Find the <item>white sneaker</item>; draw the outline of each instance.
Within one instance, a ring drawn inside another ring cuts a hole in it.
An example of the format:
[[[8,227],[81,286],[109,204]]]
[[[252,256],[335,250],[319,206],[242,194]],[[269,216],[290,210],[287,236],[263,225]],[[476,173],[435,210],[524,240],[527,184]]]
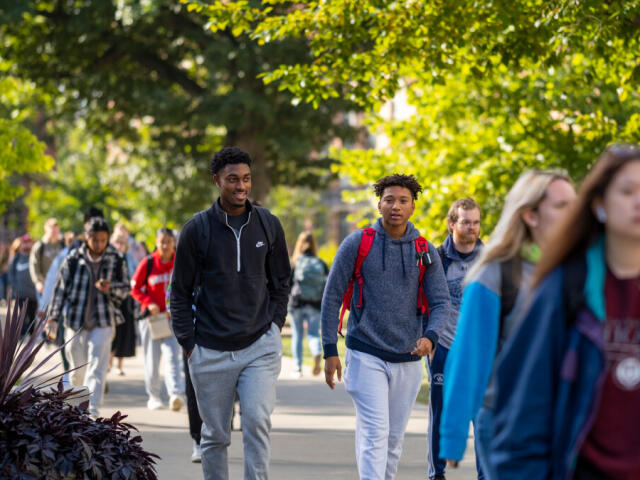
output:
[[[182,395],[171,395],[169,403],[171,410],[175,411],[179,411],[185,403],[185,401]]]
[[[191,459],[192,463],[201,463],[202,452],[200,444],[198,444],[194,439],[193,444],[193,452],[191,456]]]
[[[164,408],[164,404],[163,403],[160,399],[154,398],[149,398],[147,405],[148,409],[152,410],[156,410]]]

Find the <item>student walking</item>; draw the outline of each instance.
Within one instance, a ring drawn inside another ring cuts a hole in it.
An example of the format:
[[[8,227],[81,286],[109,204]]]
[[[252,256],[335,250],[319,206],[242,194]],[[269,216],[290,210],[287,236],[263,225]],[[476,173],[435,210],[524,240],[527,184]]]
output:
[[[60,235],[60,228],[56,218],[48,218],[44,225],[44,235],[41,240],[37,241],[31,250],[29,260],[29,269],[31,278],[35,286],[38,297],[38,300],[42,296],[45,284],[45,279],[48,271],[53,261],[63,247]]]
[[[430,382],[429,420],[427,434],[427,456],[428,478],[434,480],[444,480],[446,461],[439,456],[439,429],[443,403],[442,398],[443,385],[446,380],[444,376],[444,367],[456,330],[463,289],[463,279],[480,252],[483,245],[479,238],[481,223],[481,211],[479,206],[472,198],[463,198],[455,201],[449,209],[446,222],[449,235],[437,250],[442,262],[452,303],[452,314],[441,334],[434,355],[425,359]],[[484,478],[478,457],[476,455],[476,467],[479,479]]]
[[[500,480],[539,478],[584,480],[597,479],[630,480],[640,478],[640,299],[640,146],[619,144],[607,148],[583,182],[577,199],[547,244],[533,280],[534,290],[530,306],[524,315],[521,327],[505,347],[498,364],[496,376],[499,385],[494,436],[490,457]]]
[[[37,292],[29,271],[29,257],[33,244],[32,237],[27,233],[16,239],[11,246],[10,252],[13,256],[8,273],[9,283],[11,287],[12,296],[17,302],[21,309],[26,304],[26,316],[22,327],[21,336],[33,330],[33,323],[37,310]]]
[[[236,147],[228,147],[216,152],[209,168],[221,195],[208,210],[199,213],[184,226],[178,246],[170,299],[173,325],[179,342],[187,353],[191,377],[203,423],[201,435],[202,463],[205,478],[225,480],[229,478],[227,452],[229,446],[233,403],[237,392],[242,412],[242,432],[244,447],[244,479],[267,479],[269,470],[271,414],[275,403],[275,384],[281,368],[282,348],[280,330],[285,322],[291,271],[284,233],[278,219],[262,207],[252,205],[248,199],[251,188],[251,159],[247,153]]]
[[[169,397],[169,407],[174,411],[179,411],[185,402],[185,388],[180,347],[175,336],[169,328],[169,314],[166,310],[166,294],[174,266],[175,242],[173,231],[167,228],[160,228],[156,235],[156,250],[139,263],[131,282],[131,296],[140,303],[141,317],[138,321],[139,332],[144,354],[145,378],[145,386],[148,397],[147,407],[152,410],[163,408],[165,404],[163,399],[162,384],[160,380],[160,361],[164,355],[166,393]],[[165,324],[166,328],[164,333],[156,335],[152,329],[151,322],[156,322],[160,325]]]
[[[91,393],[89,399],[89,413],[96,418],[99,413],[107,372],[110,348],[115,326],[123,322],[119,306],[129,292],[129,278],[126,263],[122,255],[109,244],[109,226],[103,218],[94,217],[85,222],[85,241],[81,246],[70,251],[63,261],[56,281],[47,323],[47,331],[57,331],[57,322],[63,319],[65,328],[66,351],[72,371],[70,377],[72,386],[86,385]]]
[[[574,189],[568,178],[561,174],[539,171],[530,171],[521,175],[507,195],[504,208],[494,232],[466,277],[467,285],[463,294],[456,333],[446,361],[444,371],[443,410],[440,427],[440,457],[450,461],[452,467],[462,458],[466,446],[470,421],[474,420],[477,452],[485,477],[493,480],[495,476],[488,461],[488,447],[490,440],[496,388],[492,374],[497,354],[518,324],[518,314],[528,294],[530,281],[535,265],[540,258],[540,246],[547,240],[550,231],[575,197]]]
[[[354,403],[356,411],[356,458],[360,479],[393,479],[396,473],[407,423],[424,375],[420,359],[433,353],[441,332],[449,318],[451,305],[440,258],[431,244],[422,238],[409,220],[415,209],[415,201],[422,188],[413,176],[395,174],[381,179],[373,187],[379,199],[378,208],[381,216],[372,228],[354,232],[341,243],[329,275],[322,304],[322,332],[326,382],[332,390],[335,386],[334,373],[341,381],[342,367],[337,348],[340,310],[346,291],[353,293],[345,299],[350,311],[347,327],[345,369],[345,386]]]
[[[316,241],[311,232],[302,232],[297,240],[292,257],[292,287],[289,302],[289,312],[291,320],[292,336],[291,348],[295,366],[294,375],[298,377],[302,377],[304,325],[307,324],[307,337],[310,351],[314,362],[312,372],[314,376],[321,372],[321,366],[320,313],[322,297],[328,273],[328,267],[317,255]]]
[[[109,370],[113,365],[113,359],[117,357],[117,373],[121,376],[125,375],[123,368],[123,359],[127,357],[135,357],[136,338],[135,303],[130,293],[122,302],[120,309],[124,322],[115,328],[115,333],[112,343],[109,364]],[[134,259],[128,252],[129,245],[128,238],[128,234],[123,233],[120,229],[112,233],[110,241],[114,248],[124,256],[127,263],[127,268],[130,278],[134,277],[136,266]]]

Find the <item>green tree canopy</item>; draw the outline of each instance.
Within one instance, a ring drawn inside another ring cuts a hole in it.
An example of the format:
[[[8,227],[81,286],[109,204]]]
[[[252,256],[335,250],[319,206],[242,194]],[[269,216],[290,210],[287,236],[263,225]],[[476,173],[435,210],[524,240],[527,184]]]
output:
[[[294,95],[274,84],[265,85],[259,76],[288,61],[305,62],[311,57],[306,42],[296,39],[261,44],[246,34],[232,34],[232,25],[209,28],[205,17],[172,0],[77,0],[70,2],[46,0],[0,3],[0,56],[9,74],[33,82],[53,99],[44,111],[54,133],[59,170],[67,171],[76,156],[86,152],[72,152],[62,144],[68,139],[62,132],[81,128],[77,144],[98,142],[102,146],[90,155],[104,155],[102,161],[112,157],[114,147],[126,161],[124,165],[108,163],[107,170],[118,169],[108,179],[128,177],[127,186],[140,189],[138,208],[146,215],[155,215],[161,207],[165,217],[180,223],[211,201],[211,181],[206,169],[212,152],[224,145],[237,145],[248,151],[254,161],[254,198],[264,199],[272,185],[305,185],[316,187],[329,179],[331,161],[325,147],[334,136],[349,138],[353,128],[334,121],[335,113],[354,107],[351,103],[338,98],[313,106],[295,101]],[[49,188],[64,189],[66,195],[76,191],[64,182],[71,178],[58,175]]]
[[[32,86],[11,77],[0,77],[0,214],[2,214],[13,200],[24,192],[24,186],[20,185],[18,181],[19,175],[45,172],[53,166],[53,159],[45,153],[46,145],[40,141],[36,137],[27,127],[25,120],[30,114],[29,101],[34,94]]]
[[[426,189],[416,216],[417,224],[433,238],[443,237],[448,206],[459,196],[473,195],[485,208],[485,233],[495,224],[505,193],[522,171],[529,168],[553,168],[566,170],[579,182],[598,154],[610,141],[640,141],[638,81],[640,77],[640,2],[596,1],[567,2],[563,0],[469,1],[446,0],[435,2],[407,1],[302,1],[294,4],[273,0],[266,2],[283,13],[247,10],[241,0],[207,7],[194,0],[195,7],[207,12],[211,19],[235,19],[239,32],[250,23],[253,39],[267,43],[288,38],[306,39],[313,56],[310,62],[286,62],[265,75],[266,82],[277,82],[303,101],[314,103],[326,98],[345,98],[376,111],[400,92],[405,92],[410,109],[403,116],[371,115],[370,130],[389,138],[383,149],[340,151],[341,163],[334,168],[339,175],[348,175],[355,184],[368,185],[379,177],[397,171],[415,174]],[[355,193],[358,199],[370,193]]]

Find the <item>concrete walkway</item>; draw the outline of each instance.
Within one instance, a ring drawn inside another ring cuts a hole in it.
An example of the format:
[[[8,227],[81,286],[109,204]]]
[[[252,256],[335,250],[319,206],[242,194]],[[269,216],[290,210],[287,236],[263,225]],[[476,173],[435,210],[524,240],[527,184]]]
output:
[[[303,379],[292,378],[292,360],[283,356],[283,368],[277,388],[277,403],[272,419],[272,457],[270,478],[274,480],[312,479],[353,480],[358,478],[355,462],[354,442],[355,413],[350,397],[346,394],[342,382],[333,392],[324,384],[323,375],[312,378],[309,367],[305,367]],[[108,377],[109,389],[100,412],[101,416],[109,416],[118,410],[129,416],[125,421],[136,426],[143,436],[143,448],[160,456],[157,468],[160,479],[202,479],[201,465],[191,463],[192,440],[189,435],[186,408],[179,412],[164,410],[149,411],[146,407],[146,395],[144,390],[142,356],[138,348],[138,356],[124,360],[125,376],[117,376],[113,370]],[[397,479],[426,479],[426,451],[427,406],[417,405],[414,409],[406,434]],[[234,431],[229,452],[230,479],[243,479],[242,433]],[[475,463],[472,438],[469,440],[465,459],[457,470],[447,472],[448,480],[475,479]]]

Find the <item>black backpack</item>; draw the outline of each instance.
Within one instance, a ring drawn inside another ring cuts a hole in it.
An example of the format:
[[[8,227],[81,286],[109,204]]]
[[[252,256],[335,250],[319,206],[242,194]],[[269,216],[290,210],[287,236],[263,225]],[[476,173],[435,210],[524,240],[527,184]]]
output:
[[[195,213],[194,218],[196,223],[197,241],[197,249],[198,267],[195,273],[194,294],[194,298],[197,297],[201,284],[202,269],[206,261],[209,246],[210,226],[209,209]],[[268,252],[267,257],[267,277],[269,281],[268,287],[270,290],[279,288],[280,283],[273,273],[274,270],[271,264],[273,247],[276,236],[276,225],[270,212],[265,208],[254,205],[252,205],[252,212],[256,212],[259,221],[266,235]]]
[[[512,311],[515,305],[519,292],[522,275],[522,260],[518,254],[511,259],[500,262],[501,282],[501,293],[500,331],[502,331],[502,327],[504,320]],[[444,245],[440,245],[437,249],[446,276],[447,270],[451,262],[445,255]]]

